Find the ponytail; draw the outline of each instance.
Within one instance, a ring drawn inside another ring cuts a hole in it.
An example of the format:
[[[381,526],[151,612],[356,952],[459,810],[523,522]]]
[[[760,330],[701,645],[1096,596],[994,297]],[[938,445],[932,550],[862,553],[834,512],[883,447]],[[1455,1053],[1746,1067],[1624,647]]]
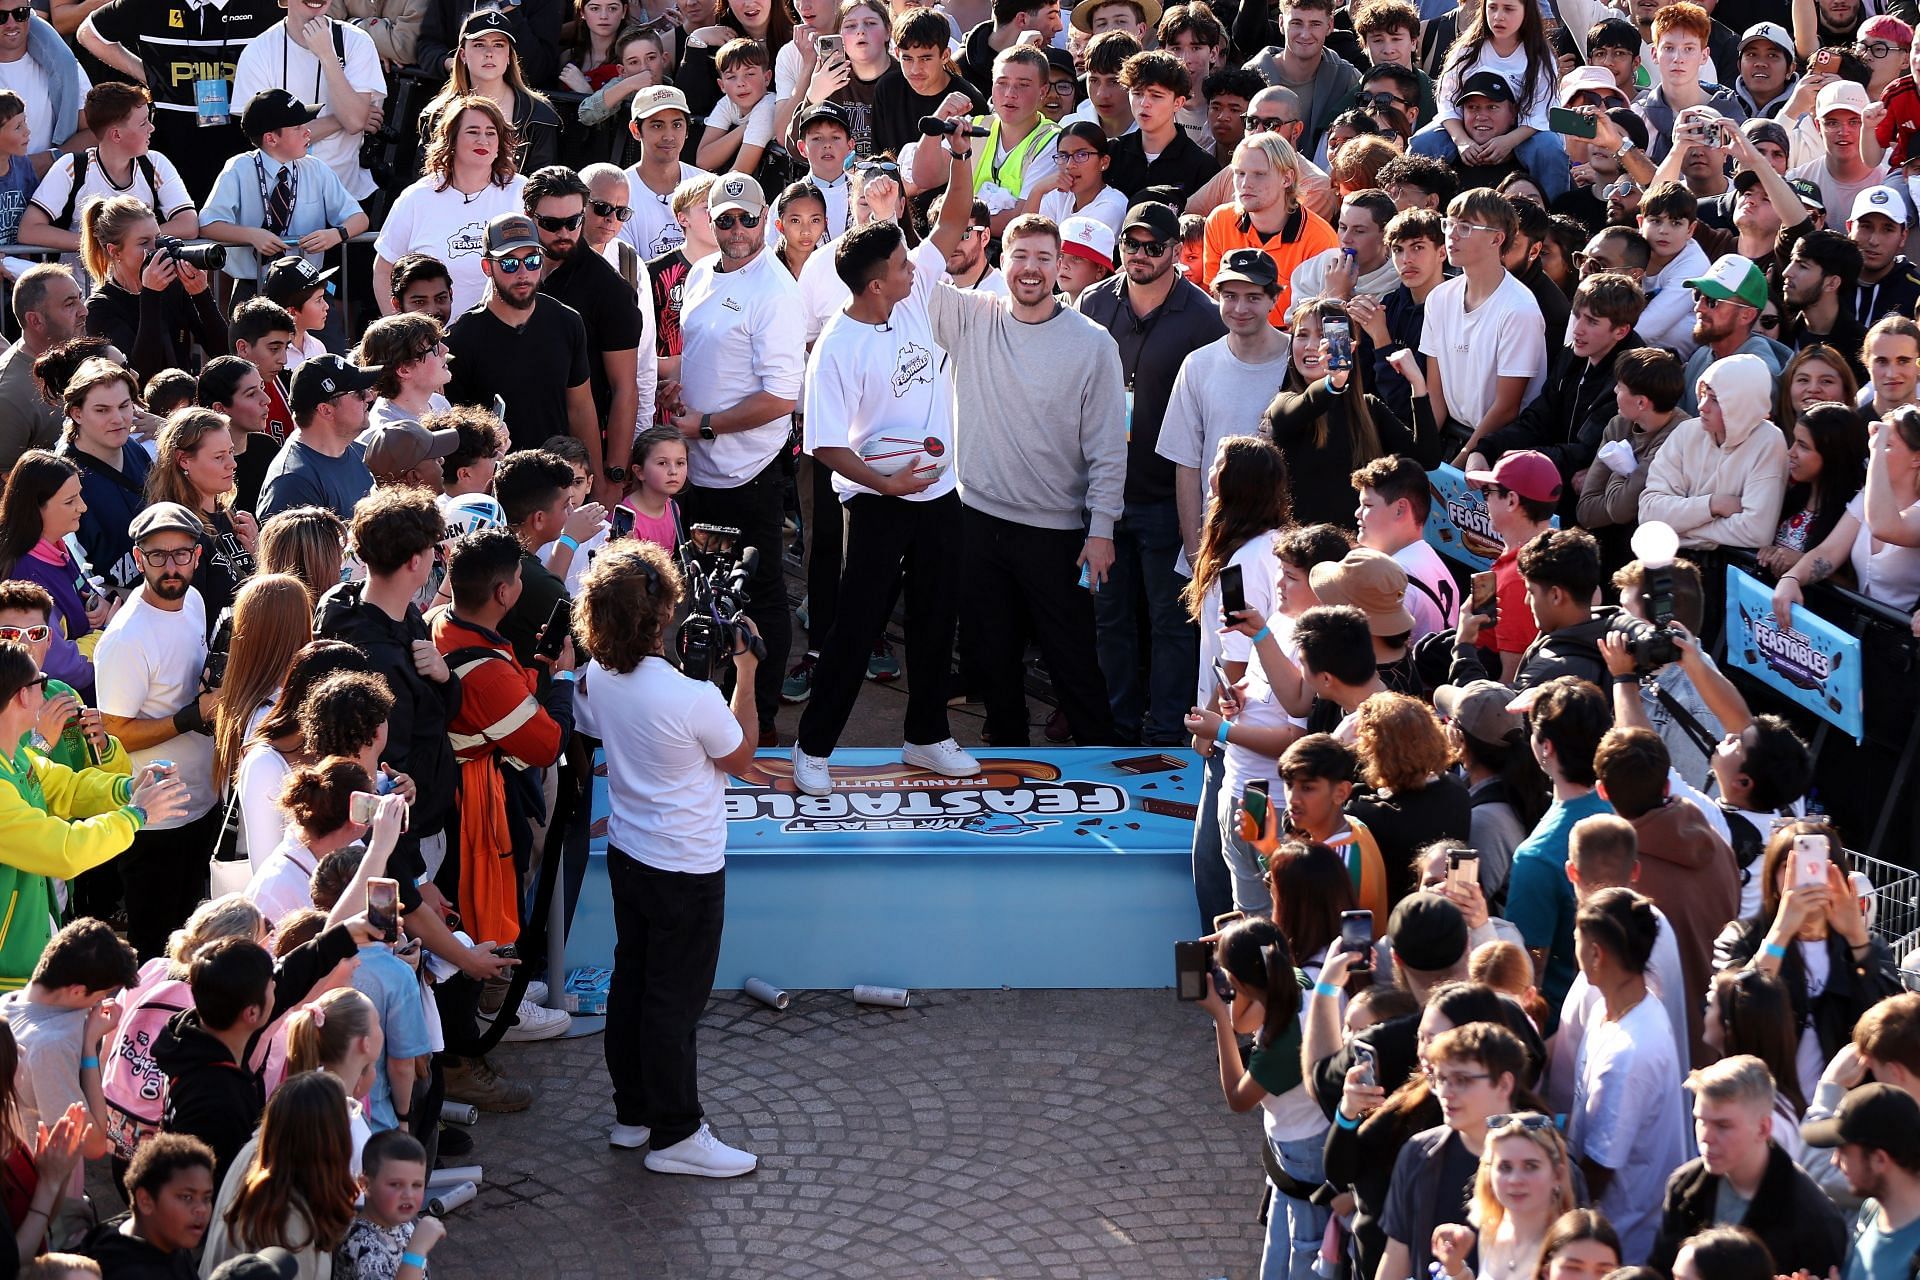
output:
[[[109,199],[92,198],[83,206],[80,216],[80,251],[88,273],[96,283],[103,283],[110,277],[111,267],[108,249],[119,242],[129,229],[141,221],[154,219],[154,213],[145,203],[132,196],[116,196]]]
[[[371,1035],[377,1023],[377,1013],[370,999],[353,987],[333,989],[299,1007],[287,1018],[286,1067],[288,1077],[338,1064],[345,1058],[355,1041]]]

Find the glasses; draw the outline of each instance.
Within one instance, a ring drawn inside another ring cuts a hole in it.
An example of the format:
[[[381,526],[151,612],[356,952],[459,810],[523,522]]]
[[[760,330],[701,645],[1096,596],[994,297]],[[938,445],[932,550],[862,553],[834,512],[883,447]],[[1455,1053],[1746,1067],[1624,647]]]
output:
[[[713,220],[714,227],[721,231],[731,231],[736,225],[750,230],[758,227],[762,220],[761,215],[730,211],[716,216]]]
[[[1554,1130],[1555,1125],[1549,1117],[1536,1112],[1524,1112],[1490,1116],[1487,1122],[1487,1133],[1490,1138],[1500,1131],[1509,1128],[1515,1128],[1523,1132],[1537,1132]]]
[[[7,641],[35,644],[43,643],[50,639],[52,629],[47,625],[33,625],[25,627],[0,626],[0,642]]]
[[[1724,299],[1714,298],[1696,289],[1691,291],[1697,306],[1711,311],[1727,305],[1740,306],[1748,305],[1733,299]]]
[[[632,207],[625,205],[617,205],[606,200],[593,199],[588,201],[588,206],[597,217],[611,217],[622,223],[628,221],[633,213]]]
[[[26,25],[30,21],[31,11],[31,6],[19,8],[0,10],[0,25],[10,22]]]
[[[1298,120],[1278,117],[1262,116],[1248,114],[1243,117],[1243,126],[1247,132],[1252,133],[1281,130],[1299,122]]]
[[[1875,40],[1869,43],[1858,43],[1852,46],[1852,51],[1863,58],[1882,59],[1895,52],[1906,53],[1911,46]]]
[[[1583,252],[1576,252],[1572,257],[1577,270],[1583,273],[1592,273],[1616,270],[1616,266],[1599,255]]]
[[[185,566],[191,562],[198,550],[197,545],[171,550],[140,550],[138,553],[150,567],[159,568],[174,565]]]
[[[511,276],[519,272],[523,267],[530,272],[537,272],[543,268],[544,258],[541,253],[533,252],[519,258],[511,258],[499,257],[492,259],[496,268],[503,274]]]
[[[1450,235],[1456,228],[1464,233],[1479,231],[1490,232],[1500,231],[1500,228],[1485,224],[1477,224],[1454,219],[1450,217],[1442,217],[1441,224],[1443,235]]]
[[[900,169],[897,163],[889,160],[868,160],[859,162],[854,166],[854,170],[864,175],[870,175],[877,174],[898,179]]]
[[[346,399],[354,399],[364,404],[371,404],[375,397],[373,391],[366,389],[358,389],[341,393],[328,399],[335,401]]]
[[[409,361],[419,361],[446,354],[446,348],[444,343],[438,343],[415,352],[409,357]]]
[[[1128,254],[1139,254],[1155,259],[1165,256],[1170,247],[1168,242],[1160,240],[1142,241],[1128,238],[1122,240],[1123,251]]]
[[[1447,1072],[1429,1066],[1422,1069],[1422,1074],[1431,1088],[1449,1092],[1465,1088],[1474,1083],[1490,1079],[1489,1073]]]
[[[1098,158],[1099,152],[1089,149],[1070,152],[1061,151],[1055,153],[1055,160],[1058,165],[1076,167],[1090,162]]]
[[[567,217],[545,216],[536,216],[535,220],[541,229],[552,232],[578,229],[583,224],[585,213],[581,212]]]
[[[1768,315],[1763,313],[1759,318],[1757,322],[1758,327],[1768,330],[1774,330],[1779,328],[1781,323],[1781,317],[1777,314]]]
[[[43,697],[45,688],[50,678],[46,673],[40,673],[22,684],[14,690],[12,694],[8,695],[8,700],[24,692],[37,689],[41,691]]]
[[[1374,107],[1383,107],[1403,109],[1410,104],[1408,100],[1396,94],[1381,90],[1376,90],[1365,95],[1367,102]]]

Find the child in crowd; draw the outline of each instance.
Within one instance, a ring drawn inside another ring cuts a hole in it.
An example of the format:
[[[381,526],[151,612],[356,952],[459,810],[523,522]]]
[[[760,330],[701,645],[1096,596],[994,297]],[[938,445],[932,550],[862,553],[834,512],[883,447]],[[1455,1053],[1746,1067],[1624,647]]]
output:
[[[304,361],[327,353],[328,347],[317,333],[327,322],[331,308],[327,297],[328,281],[339,269],[320,270],[304,258],[295,256],[278,259],[265,268],[262,284],[263,295],[287,310],[295,322],[294,338],[286,351],[285,369],[289,375]]]
[[[147,383],[142,393],[149,413],[158,418],[165,418],[178,409],[190,407],[196,404],[197,382],[193,375],[181,369],[169,368],[156,373]]]
[[[668,71],[658,31],[642,28],[630,28],[616,38],[615,52],[620,70],[617,77],[582,100],[578,108],[579,122],[585,126],[595,126],[624,113],[627,102],[635,92],[666,81]]]
[[[97,1132],[83,1153],[91,1160],[107,1155],[107,1109],[101,1087],[100,1044],[118,1022],[119,1010],[110,997],[139,979],[137,957],[104,920],[84,916],[61,929],[43,950],[28,987],[0,999],[0,1015],[11,1027],[18,1051],[17,1100],[22,1130],[31,1134],[40,1123],[51,1125],[74,1102],[85,1103]]]
[[[86,1252],[101,1264],[100,1274],[116,1278],[178,1277],[194,1275],[193,1257],[206,1235],[216,1191],[214,1180],[215,1156],[206,1143],[182,1134],[153,1134],[142,1143],[122,1179],[131,1210],[100,1225],[87,1240]]]
[[[589,502],[591,485],[588,458],[584,444],[570,436],[556,435],[543,442],[541,450],[559,457],[567,463],[573,473],[573,482],[568,491],[569,508],[577,511]],[[564,577],[569,596],[578,595],[581,578],[590,564],[592,555],[605,546],[610,530],[604,523],[599,531],[582,541],[572,555]],[[550,566],[561,546],[558,538],[537,550],[541,559]]]
[[[30,136],[24,100],[10,90],[0,90],[0,157],[7,167],[0,175],[0,243],[16,243],[20,219],[39,180],[32,164],[27,158]]]
[[[688,453],[685,441],[674,428],[656,426],[641,434],[634,443],[635,472],[640,484],[620,505],[634,513],[632,536],[659,545],[671,555],[677,550],[681,535],[680,509],[675,497],[686,485]]]
[[[442,1219],[418,1216],[424,1202],[427,1171],[425,1150],[417,1140],[397,1130],[377,1134],[366,1144],[361,1181],[366,1197],[335,1257],[335,1275],[342,1280],[423,1280],[428,1274],[428,1255],[447,1235]]]
[[[774,252],[780,262],[797,281],[805,263],[829,236],[829,225],[825,194],[813,182],[802,180],[791,183],[779,193],[774,205],[776,217],[773,224]]]
[[[1179,219],[1180,242],[1178,269],[1189,278],[1201,283],[1199,278],[1203,269],[1206,218],[1198,214],[1183,214]]]
[[[737,37],[723,45],[715,56],[715,66],[723,96],[708,116],[697,154],[698,166],[709,171],[754,173],[766,152],[775,128],[774,98],[771,93],[771,66],[766,46],[757,40]]]

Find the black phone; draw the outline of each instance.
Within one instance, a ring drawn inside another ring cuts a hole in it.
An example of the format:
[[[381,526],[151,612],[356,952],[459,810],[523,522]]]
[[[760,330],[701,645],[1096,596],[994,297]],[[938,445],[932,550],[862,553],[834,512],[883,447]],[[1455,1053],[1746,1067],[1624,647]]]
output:
[[[1212,945],[1202,941],[1175,941],[1174,948],[1177,998],[1182,1001],[1200,1001],[1204,996],[1207,977],[1212,966]]]
[[[635,526],[636,512],[622,503],[613,509],[610,520],[610,539],[631,537]]]
[[[1350,973],[1372,969],[1373,917],[1371,910],[1354,910],[1341,913],[1341,950],[1354,954],[1356,958],[1349,966]]]
[[[1561,107],[1550,107],[1548,115],[1548,124],[1551,132],[1564,136],[1591,140],[1597,136],[1597,118],[1581,112]]]
[[[1218,577],[1223,618],[1230,623],[1234,615],[1245,610],[1247,606],[1244,591],[1243,571],[1240,565],[1228,564],[1220,570]]]
[[[570,633],[570,619],[571,603],[564,595],[553,606],[535,649],[536,656],[550,659],[557,659]]]

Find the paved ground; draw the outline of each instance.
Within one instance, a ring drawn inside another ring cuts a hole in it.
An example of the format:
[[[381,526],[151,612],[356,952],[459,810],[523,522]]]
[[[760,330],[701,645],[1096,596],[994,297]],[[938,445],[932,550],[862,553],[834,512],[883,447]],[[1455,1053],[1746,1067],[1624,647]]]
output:
[[[541,1097],[527,1114],[483,1117],[474,1134],[488,1183],[475,1205],[456,1212],[434,1268],[436,1276],[689,1277],[1197,1277],[1254,1276],[1259,1255],[1257,1116],[1231,1116],[1220,1098],[1207,1021],[1163,992],[962,991],[918,993],[910,1010],[861,1009],[839,992],[802,993],[781,1013],[734,994],[715,997],[702,1030],[704,1101],[717,1132],[761,1155],[759,1172],[727,1183],[646,1173],[639,1153],[609,1150],[602,1137],[612,1115],[599,1037],[500,1048],[498,1065],[535,1083]]]

